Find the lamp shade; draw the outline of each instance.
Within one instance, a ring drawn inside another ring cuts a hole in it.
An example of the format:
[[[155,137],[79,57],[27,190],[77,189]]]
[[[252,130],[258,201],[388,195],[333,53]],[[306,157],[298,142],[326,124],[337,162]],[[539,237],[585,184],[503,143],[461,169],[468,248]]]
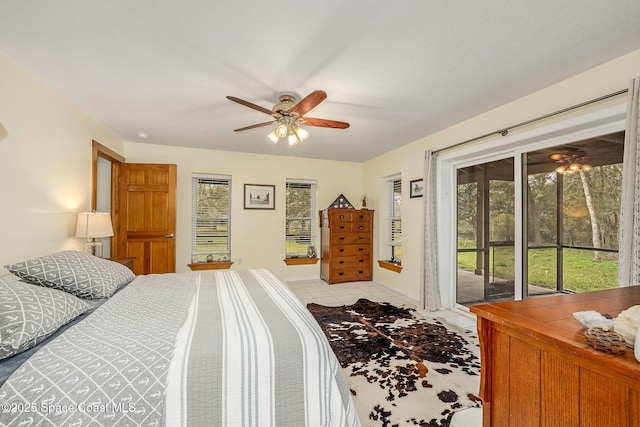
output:
[[[78,214],[78,217],[76,231],[76,237],[81,238],[100,238],[113,236],[113,230],[111,220],[110,213],[106,212],[83,212]]]

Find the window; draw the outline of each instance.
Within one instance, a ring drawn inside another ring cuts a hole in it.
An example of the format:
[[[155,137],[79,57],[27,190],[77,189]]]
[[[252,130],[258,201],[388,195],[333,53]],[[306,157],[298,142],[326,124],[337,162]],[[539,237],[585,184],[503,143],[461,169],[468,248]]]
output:
[[[401,217],[402,197],[402,181],[400,175],[394,175],[383,180],[381,199],[382,218],[381,233],[380,239],[381,243],[381,257],[385,260],[390,260],[394,262],[401,262],[402,258],[402,221]]]
[[[523,277],[528,296],[551,292],[585,292],[618,287],[619,214],[621,207],[622,178],[625,132],[619,131],[558,146],[527,152],[523,158],[527,168],[527,179],[522,192],[527,194],[525,209],[527,216],[527,229],[522,232],[528,249],[526,254],[527,277]]]
[[[312,251],[315,257],[315,245],[317,225],[316,198],[316,182],[303,180],[290,180],[288,179],[286,183],[286,231],[285,254],[286,258],[299,257],[307,257]]]
[[[194,175],[192,183],[192,262],[215,261],[230,260],[230,248],[231,238],[230,234],[231,188],[231,177],[227,176],[207,175]]]

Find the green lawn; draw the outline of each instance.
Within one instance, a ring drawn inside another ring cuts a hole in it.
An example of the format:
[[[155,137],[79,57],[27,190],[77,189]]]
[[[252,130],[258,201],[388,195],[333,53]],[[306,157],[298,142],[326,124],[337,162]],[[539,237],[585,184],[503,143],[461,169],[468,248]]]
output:
[[[592,251],[569,249],[563,249],[563,275],[564,289],[576,292],[584,292],[617,287],[618,261],[606,260],[594,263]],[[556,289],[556,249],[536,249],[529,251],[529,285],[533,285],[552,289]],[[495,275],[504,279],[510,280],[514,279],[514,259],[513,248],[495,248],[490,255],[490,268],[495,270]],[[458,253],[458,267],[468,270],[474,270],[476,253]]]
[[[285,243],[285,248],[286,254],[302,254],[303,257],[307,255],[308,250],[309,246],[307,243],[298,243],[288,239]],[[319,256],[317,247],[313,247],[316,251],[316,256]]]

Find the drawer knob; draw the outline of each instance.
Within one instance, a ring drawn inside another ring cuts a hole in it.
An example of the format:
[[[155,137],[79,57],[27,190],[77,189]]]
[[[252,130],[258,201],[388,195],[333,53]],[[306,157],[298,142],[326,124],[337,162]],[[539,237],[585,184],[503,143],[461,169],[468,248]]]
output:
[[[339,263],[340,264],[344,264],[344,260],[340,260]]]
[[[364,240],[364,238],[365,237],[361,236],[360,235],[359,240]]]
[[[340,276],[344,275],[344,272],[340,272],[338,273]]]
[[[359,228],[360,230],[364,230],[364,226],[362,225],[360,225]]]
[[[344,252],[344,248],[341,248],[337,251],[340,252]]]
[[[359,259],[358,261],[359,263],[363,263],[365,261],[363,259]]]
[[[361,274],[365,273],[361,270],[357,273]]]
[[[341,241],[345,240],[344,237],[339,237],[338,241],[339,240]]]
[[[364,252],[364,248],[361,247],[357,249],[362,252],[363,250]]]
[[[340,228],[339,229],[343,230],[346,228],[344,227],[346,226],[342,225],[338,227]]]
[[[346,217],[344,215],[340,215],[339,217],[340,219],[344,219]]]

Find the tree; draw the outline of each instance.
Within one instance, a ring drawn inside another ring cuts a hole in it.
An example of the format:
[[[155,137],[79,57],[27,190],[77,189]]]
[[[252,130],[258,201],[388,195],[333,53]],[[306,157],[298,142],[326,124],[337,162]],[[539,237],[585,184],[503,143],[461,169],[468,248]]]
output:
[[[510,242],[514,240],[514,234],[515,194],[513,181],[495,179],[490,181],[489,186],[489,215],[490,241],[505,241]]]
[[[527,179],[528,185],[527,191],[528,235],[529,243],[537,246],[552,242],[556,243],[556,193],[557,183],[556,174],[545,172],[529,175]]]
[[[581,179],[585,197],[585,200],[591,221],[592,235],[593,248],[597,249],[601,248],[600,233],[600,229],[599,224],[588,181],[583,170],[579,170],[579,174]],[[594,261],[599,263],[602,259],[602,255],[601,252],[596,250],[594,253]]]
[[[472,183],[460,184],[457,187],[457,203],[458,225],[458,236],[459,240],[461,237],[470,238],[475,241],[477,237],[477,225],[478,221],[477,214],[477,200],[478,196],[477,183],[471,182]]]

